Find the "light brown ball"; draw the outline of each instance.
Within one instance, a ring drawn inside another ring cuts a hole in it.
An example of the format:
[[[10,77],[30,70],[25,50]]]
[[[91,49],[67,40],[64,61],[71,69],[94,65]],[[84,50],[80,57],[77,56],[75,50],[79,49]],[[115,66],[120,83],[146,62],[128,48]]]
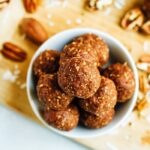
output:
[[[59,110],[65,109],[72,101],[73,99],[73,97],[69,96],[61,90],[61,89],[58,85],[57,80],[57,76],[55,73],[54,75],[50,74],[47,74],[40,76],[40,78],[37,85],[37,93],[39,101],[46,107],[50,109]]]
[[[100,128],[105,126],[109,124],[112,120],[114,116],[115,112],[115,110],[113,109],[110,109],[106,110],[101,113],[97,116],[90,113],[86,112],[85,111],[81,113],[81,115],[80,120],[83,125],[88,128]]]
[[[79,113],[78,109],[75,105],[71,105],[69,106],[64,110],[57,111],[53,110],[45,110],[43,114],[43,116],[46,122],[54,127],[59,129],[62,130],[68,131],[73,129],[74,128],[78,125],[79,117]]]
[[[58,73],[58,81],[59,85],[65,93],[69,94],[68,95],[77,97],[85,99],[90,97],[93,96],[99,87],[100,85],[100,81],[101,79],[100,74],[96,66],[93,66],[92,63],[84,59],[73,57],[63,65],[60,65],[60,67]]]
[[[33,66],[33,72],[35,76],[39,79],[40,76],[44,74],[53,73],[57,72],[59,67],[60,52],[52,50],[47,50],[43,52],[35,59]]]
[[[92,63],[97,66],[101,66],[107,63],[107,62],[109,58],[109,50],[107,45],[101,38],[94,34],[85,34],[76,38],[69,44],[65,46],[61,55],[60,64],[66,60],[66,59],[70,59],[72,57],[78,57],[87,59]]]
[[[115,82],[113,83],[115,83],[118,95],[118,102],[124,102],[129,100],[132,96],[134,92],[135,88],[135,82],[134,75],[132,71],[126,63],[122,64],[118,63],[117,64],[113,64],[109,66],[109,67],[105,69],[103,74],[104,76],[109,78]]]
[[[110,109],[114,108],[116,104],[117,100],[117,94],[116,87],[113,81],[103,76],[101,76],[101,83],[99,88],[95,94],[91,97],[87,99],[79,99],[79,103],[80,107],[86,111],[87,111],[96,115],[98,115],[107,110]]]

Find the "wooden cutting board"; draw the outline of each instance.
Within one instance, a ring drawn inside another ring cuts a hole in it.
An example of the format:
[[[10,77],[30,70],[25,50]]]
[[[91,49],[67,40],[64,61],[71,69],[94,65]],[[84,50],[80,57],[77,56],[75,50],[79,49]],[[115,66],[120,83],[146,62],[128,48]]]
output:
[[[77,27],[88,27],[95,28],[101,31],[107,32],[113,36],[125,45],[131,53],[135,61],[137,60],[140,55],[144,52],[144,49],[150,52],[150,36],[145,36],[139,33],[130,32],[124,30],[119,26],[120,20],[124,13],[129,9],[134,6],[137,0],[125,0],[126,3],[122,9],[118,9],[112,6],[107,9],[103,11],[93,12],[88,12],[83,9],[84,2],[81,0],[69,0],[65,7],[60,6],[52,7],[43,7],[39,8],[37,12],[33,14],[29,14],[25,13],[21,0],[12,0],[9,6],[4,10],[0,12],[0,47],[4,41],[12,41],[19,45],[27,51],[28,57],[26,61],[22,63],[16,63],[8,60],[4,58],[0,55],[0,103],[11,108],[19,113],[24,115],[39,123],[39,121],[33,113],[27,98],[25,86],[27,69],[30,61],[34,53],[38,47],[34,44],[26,39],[19,31],[18,26],[22,18],[30,16],[35,18],[39,20],[45,27],[48,32],[50,37],[57,33],[66,29]],[[150,107],[142,111],[145,116],[139,119],[135,113],[132,114],[130,118],[130,123],[126,123],[121,127],[110,134],[103,136],[90,139],[73,139],[79,142],[94,149],[101,150],[127,150],[125,149],[134,150],[146,150],[150,149],[150,123],[146,117],[150,116]]]

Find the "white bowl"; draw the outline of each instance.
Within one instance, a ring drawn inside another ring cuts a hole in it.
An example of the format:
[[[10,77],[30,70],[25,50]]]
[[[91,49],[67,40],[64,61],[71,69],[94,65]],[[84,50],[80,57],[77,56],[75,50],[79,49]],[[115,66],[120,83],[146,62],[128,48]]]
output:
[[[113,37],[106,33],[101,32],[97,30],[88,28],[74,28],[76,29],[72,29],[61,32],[55,35],[49,39],[37,50],[32,59],[28,70],[27,77],[27,92],[29,101],[33,110],[35,114],[42,123],[51,130],[52,130],[62,135],[74,138],[83,138],[99,136],[108,133],[120,125],[125,121],[132,111],[134,107],[137,98],[138,90],[138,76],[136,68],[134,61],[125,47],[118,41]],[[120,62],[122,63],[127,62],[133,71],[135,79],[136,85],[134,94],[132,98],[127,102],[121,105],[117,110],[115,116],[112,121],[111,123],[104,127],[99,129],[89,129],[79,126],[71,131],[68,132],[59,130],[47,124],[43,118],[39,110],[39,106],[38,99],[36,95],[33,79],[32,66],[34,61],[39,54],[47,49],[52,49],[61,51],[63,48],[65,44],[69,43],[72,39],[86,33],[93,33],[101,37],[105,40],[108,45],[110,49],[110,57],[111,59],[108,64],[110,64],[116,62]]]

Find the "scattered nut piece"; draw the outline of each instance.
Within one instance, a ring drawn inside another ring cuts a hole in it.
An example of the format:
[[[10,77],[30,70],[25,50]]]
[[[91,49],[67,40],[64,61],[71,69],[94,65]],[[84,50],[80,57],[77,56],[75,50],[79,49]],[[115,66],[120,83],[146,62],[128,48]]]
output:
[[[139,79],[139,88],[142,93],[146,94],[148,90],[148,84],[147,75],[143,73],[144,74],[140,74]]]
[[[46,39],[47,41],[48,35],[46,31],[42,25],[36,20],[32,18],[26,18],[22,20],[20,27],[22,32],[25,33],[26,36],[30,39],[37,44],[42,44]]]
[[[112,4],[113,0],[87,0],[86,3],[86,8],[91,11],[100,10],[106,7],[107,7],[107,6]]]
[[[7,42],[3,44],[3,49],[1,51],[2,55],[11,60],[12,60],[16,61],[21,62],[25,60],[27,54],[26,53],[23,49],[12,43],[8,42]]]
[[[24,6],[27,12],[32,13],[36,11],[38,6],[40,5],[41,0],[23,0],[24,4]]]
[[[126,13],[121,22],[121,25],[124,29],[136,31],[140,29],[138,28],[141,27],[144,21],[144,16],[141,10],[139,9],[141,8],[135,8],[133,9],[132,9]]]
[[[142,27],[142,31],[147,34],[150,34],[150,20],[148,20],[148,21],[144,23]]]
[[[135,107],[135,111],[136,109],[139,113],[140,112],[149,105],[148,104],[148,103],[146,99],[145,98],[143,99],[138,102],[137,103]]]
[[[145,54],[141,56],[139,60],[140,62],[149,63],[150,63],[150,54]]]

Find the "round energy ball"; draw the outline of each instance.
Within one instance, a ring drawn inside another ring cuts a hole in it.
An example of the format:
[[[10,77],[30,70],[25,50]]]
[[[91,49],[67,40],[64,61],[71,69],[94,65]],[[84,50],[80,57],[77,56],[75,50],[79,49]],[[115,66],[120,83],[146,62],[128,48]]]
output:
[[[46,75],[41,75],[37,85],[37,93],[39,101],[46,107],[50,109],[59,110],[65,109],[72,101],[73,99],[73,97],[69,96],[61,90],[61,89],[58,85],[57,80],[57,76],[55,73],[54,75],[50,74],[44,74]]]
[[[100,128],[109,124],[112,120],[115,113],[115,110],[113,109],[110,109],[106,110],[101,113],[97,116],[90,113],[83,111],[85,112],[81,113],[81,115],[80,120],[83,125],[88,128]]]
[[[114,64],[113,64],[109,66],[109,67],[104,70],[103,74],[104,76],[109,78],[115,82],[113,83],[115,83],[118,95],[118,102],[124,102],[129,100],[132,96],[134,92],[135,88],[135,82],[134,75],[132,71],[126,63],[122,64],[118,63]]]
[[[43,52],[35,59],[33,66],[33,72],[35,76],[39,79],[40,76],[44,74],[53,73],[57,72],[59,67],[60,52],[53,50],[47,50]]]
[[[93,64],[87,60],[76,57],[73,57],[63,65],[60,65],[60,67],[58,73],[58,83],[64,92],[71,96],[72,96],[85,99],[90,97],[94,95],[98,88],[99,88],[100,84],[101,77],[99,71],[96,66],[93,66]]]
[[[86,111],[87,111],[93,114],[98,115],[107,110],[110,109],[114,108],[116,104],[117,100],[117,94],[116,87],[113,81],[103,76],[101,76],[101,83],[99,88],[95,94],[91,97],[87,99],[79,99],[79,103],[80,107]]]
[[[46,122],[54,127],[59,129],[62,130],[68,131],[74,128],[78,125],[79,117],[79,113],[78,108],[74,105],[70,105],[64,110],[57,111],[55,110],[45,110],[43,114],[43,116]]]
[[[101,66],[107,63],[107,62],[109,58],[109,50],[107,44],[100,38],[97,35],[93,34],[85,34],[76,38],[69,44],[65,46],[61,55],[60,63],[61,65],[61,62],[64,62],[64,58],[66,60],[72,57],[79,57],[87,59],[93,63],[93,64],[97,66]]]

